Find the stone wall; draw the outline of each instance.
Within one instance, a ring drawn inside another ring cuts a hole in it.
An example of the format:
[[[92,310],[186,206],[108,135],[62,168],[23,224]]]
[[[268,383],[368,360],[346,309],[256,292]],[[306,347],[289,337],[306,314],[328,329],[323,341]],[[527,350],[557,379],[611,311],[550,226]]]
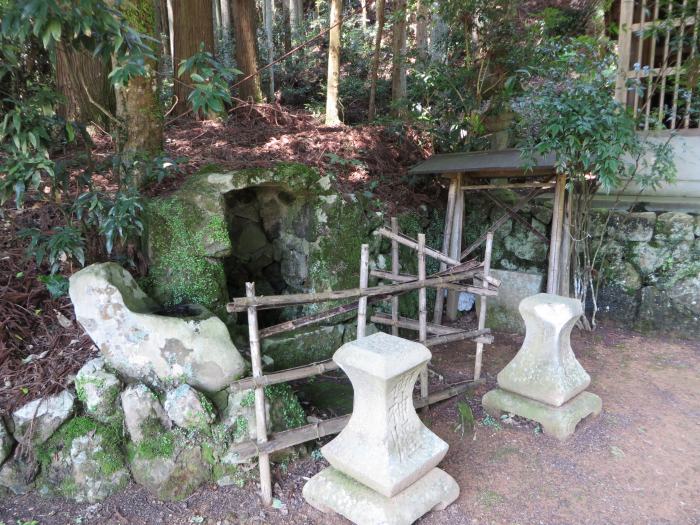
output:
[[[638,330],[670,332],[683,337],[697,337],[700,333],[700,215],[690,213],[639,211],[631,213],[614,211],[607,226],[606,243],[608,253],[607,262],[602,269],[604,279],[599,296],[599,318],[621,321]],[[494,237],[493,258],[494,268],[546,275],[548,252],[548,245],[515,221],[510,218]],[[502,215],[502,211],[480,196],[467,194],[465,206],[465,226],[464,243],[467,247],[484,231],[489,224]],[[534,227],[548,237],[551,220],[551,201],[538,201],[524,207],[519,214]],[[593,209],[595,227],[599,233],[608,215],[608,209]],[[513,192],[502,190],[493,194],[511,205],[517,198]]]

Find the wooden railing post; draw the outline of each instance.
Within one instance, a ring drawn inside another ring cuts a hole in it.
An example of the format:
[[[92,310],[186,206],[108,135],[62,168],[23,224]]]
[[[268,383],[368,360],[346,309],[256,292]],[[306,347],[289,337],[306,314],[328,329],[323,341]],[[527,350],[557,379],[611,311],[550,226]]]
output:
[[[261,351],[258,330],[257,308],[253,306],[247,307],[252,372],[253,378],[259,378],[263,375],[262,370]],[[258,385],[254,390],[255,398],[256,431],[258,444],[263,444],[267,442],[267,431],[264,387]],[[262,452],[259,456],[259,463],[261,494],[263,504],[268,506],[272,504],[272,487],[269,454]],[[251,282],[246,282],[246,296],[250,298],[255,297],[255,284]]]
[[[418,304],[419,326],[419,342],[425,344],[427,340],[427,301],[426,288],[422,287],[418,290],[419,298]],[[418,277],[420,281],[424,281],[426,277],[425,244],[425,234],[419,233],[417,237],[418,243],[417,255]],[[428,362],[420,374],[420,380],[421,398],[427,398],[429,393],[428,382]]]
[[[464,195],[462,189],[462,174],[459,174],[457,179],[455,209],[452,220],[453,224],[451,234],[449,257],[453,259],[461,260],[461,253],[464,207]],[[459,292],[448,291],[446,306],[447,312],[447,317],[451,322],[457,319]]]
[[[394,237],[391,241],[392,275],[399,275],[399,245],[397,240]],[[391,309],[392,321],[398,322],[399,316],[399,298],[397,294],[391,297]],[[391,227],[392,233],[397,237],[399,233],[398,219],[395,217],[391,217]],[[397,336],[399,335],[399,329],[397,325],[392,325],[392,335]]]
[[[368,287],[369,269],[369,244],[361,244],[360,280],[359,286],[362,291]],[[367,297],[365,296],[359,299],[357,323],[357,339],[365,337],[366,333],[367,303]]]
[[[488,231],[486,241],[483,274],[484,277],[483,282],[484,289],[488,287],[488,279],[490,269],[493,241],[493,232]],[[483,346],[484,346],[483,342],[477,342],[475,358],[474,379],[477,381],[480,377],[482,365]],[[478,330],[482,330],[485,328],[487,304],[487,296],[480,296],[480,306],[478,322]]]
[[[445,218],[445,222],[442,249],[444,255],[449,256],[450,245],[451,239],[455,206],[458,190],[458,175],[451,175],[450,180]],[[436,297],[433,316],[433,323],[437,324],[441,324],[442,320],[444,304],[444,289],[438,288],[436,291]],[[446,262],[440,262],[440,271],[444,271],[447,267]]]

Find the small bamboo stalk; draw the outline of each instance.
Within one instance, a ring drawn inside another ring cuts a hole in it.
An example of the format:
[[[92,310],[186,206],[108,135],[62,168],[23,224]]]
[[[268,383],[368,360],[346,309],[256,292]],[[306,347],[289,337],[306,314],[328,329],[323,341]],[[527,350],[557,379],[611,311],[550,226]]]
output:
[[[369,244],[362,244],[361,249],[360,274],[360,290],[366,290],[368,285],[369,269]],[[365,337],[366,333],[367,301],[367,296],[359,298],[359,302],[357,322],[357,339]]]
[[[262,387],[306,378],[325,373],[325,372],[337,370],[339,366],[332,360],[325,360],[300,367],[296,367],[278,372],[271,373],[260,377],[250,377],[239,380],[231,384],[229,388],[233,391],[242,391],[257,387]]]
[[[430,347],[445,344],[471,339],[482,339],[485,343],[490,344],[492,341],[492,336],[490,335],[491,329],[485,328],[480,330],[464,331],[458,333],[447,335],[438,336],[427,340],[426,346]]]
[[[486,248],[484,262],[484,268],[483,272],[485,277],[487,278],[490,270],[493,241],[493,233],[489,231],[486,241]],[[477,380],[480,378],[482,366],[483,346],[483,342],[477,342],[476,349],[474,375],[474,379]],[[482,330],[485,328],[487,304],[487,299],[485,296],[480,299],[481,305],[479,312],[478,325],[478,330]],[[483,281],[484,287],[489,286],[486,280]]]
[[[385,314],[377,313],[371,317],[371,322],[376,324],[392,326],[395,323],[400,328],[419,331],[419,322],[416,320],[404,317],[399,317],[399,319],[395,321]],[[426,327],[428,334],[443,335],[447,335],[459,333],[463,331],[462,329],[448,327],[431,323],[426,323]]]
[[[247,309],[248,315],[249,338],[253,378],[259,378],[263,375],[258,327],[257,311],[255,306],[251,306]],[[266,410],[264,388],[260,386],[255,388],[255,407],[257,440],[258,446],[267,442]],[[260,486],[263,504],[268,506],[272,504],[272,488],[269,455],[262,452],[259,456]],[[255,284],[251,282],[246,282],[246,297],[255,298]]]
[[[449,257],[449,252],[452,228],[452,224],[455,208],[456,198],[459,183],[458,176],[452,176],[448,192],[448,197],[445,218],[445,223],[442,248],[442,253]],[[439,288],[436,291],[436,297],[433,315],[433,322],[436,324],[441,324],[442,320],[444,305],[444,294],[443,289]],[[445,262],[441,260],[439,270],[444,271],[447,267]]]
[[[419,342],[425,344],[427,337],[427,291],[425,287],[421,287],[418,291],[419,297]],[[426,277],[425,244],[425,234],[421,233],[418,236],[417,258],[418,276],[420,281],[425,281]],[[427,362],[420,374],[420,382],[421,398],[427,398],[429,393],[428,363]]]
[[[481,265],[472,265],[471,269],[458,271],[444,275],[411,282],[388,285],[384,285],[362,289],[358,288],[345,290],[302,294],[293,294],[273,296],[263,296],[236,298],[227,305],[227,312],[233,312],[244,311],[251,306],[255,306],[261,309],[282,308],[288,306],[346,299],[358,299],[362,297],[371,297],[386,296],[418,289],[424,287],[435,287],[461,281],[474,276]]]
[[[395,276],[399,274],[399,245],[397,239],[391,239],[392,274]],[[391,301],[391,314],[393,320],[397,320],[399,316],[399,296],[393,295]],[[398,219],[395,217],[391,217],[391,225],[392,233],[398,237],[399,233]],[[399,335],[398,326],[394,325],[392,327],[392,335],[397,336]]]
[[[234,445],[228,451],[240,461],[247,460],[259,454],[268,454],[312,440],[319,439],[326,436],[339,433],[347,424],[352,415],[346,415],[311,424],[301,427],[272,434],[269,440],[262,444],[250,440]],[[476,382],[469,380],[454,384],[447,388],[429,395],[428,398],[414,398],[414,407],[417,409],[443,401],[458,395],[468,390]]]
[[[381,235],[397,242],[414,250],[417,250],[418,244],[415,240],[411,239],[404,235],[400,234],[395,234],[391,231],[383,227],[379,227],[374,233],[376,235]],[[424,250],[426,255],[433,258],[451,265],[459,265],[460,261],[447,256],[436,250],[426,247]]]

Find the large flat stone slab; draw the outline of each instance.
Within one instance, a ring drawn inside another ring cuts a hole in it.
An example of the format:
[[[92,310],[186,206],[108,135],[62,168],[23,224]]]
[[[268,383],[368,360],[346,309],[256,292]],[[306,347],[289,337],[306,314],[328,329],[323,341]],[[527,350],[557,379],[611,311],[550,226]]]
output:
[[[600,397],[590,392],[583,392],[561,406],[554,407],[517,394],[500,389],[495,389],[484,395],[482,399],[482,404],[486,412],[495,418],[499,418],[502,413],[514,414],[532,420],[539,422],[542,426],[544,433],[563,441],[573,434],[577,425],[581,420],[590,415],[597,416],[602,408],[602,401]]]
[[[442,510],[458,498],[460,491],[456,481],[441,469],[434,468],[423,477],[393,497],[386,497],[345,475],[333,467],[329,467],[310,479],[303,488],[303,496],[309,504],[324,513],[336,512],[358,525],[410,525],[431,510]]]
[[[422,344],[380,332],[345,344],[334,355],[334,361],[346,372],[352,383],[354,391],[354,404],[353,413],[348,424],[336,438],[322,448],[322,453],[332,466],[387,497],[396,495],[437,466],[447,452],[448,445],[423,424],[415,412],[412,397],[413,388],[419,373],[431,357],[429,350]]]
[[[524,298],[542,292],[544,285],[544,278],[542,274],[536,273],[530,273],[491,269],[490,275],[502,281],[497,296],[488,298],[486,327],[496,330],[513,333],[525,333],[525,325],[519,313],[519,304]],[[477,312],[480,308],[481,302],[477,297]]]
[[[527,328],[525,338],[520,349],[516,355],[497,376],[498,384],[501,388],[550,405],[559,406],[586,389],[590,383],[590,377],[577,360],[571,347],[570,336],[573,326],[582,313],[582,307],[579,300],[543,293],[523,299],[519,308]]]

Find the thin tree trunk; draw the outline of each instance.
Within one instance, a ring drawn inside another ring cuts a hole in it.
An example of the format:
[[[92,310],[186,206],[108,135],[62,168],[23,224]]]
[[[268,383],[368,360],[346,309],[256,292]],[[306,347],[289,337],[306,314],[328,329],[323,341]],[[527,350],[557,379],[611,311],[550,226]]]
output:
[[[337,125],[341,123],[338,111],[338,98],[340,67],[341,33],[342,0],[330,0],[330,24],[332,28],[329,33],[329,54],[328,63],[327,86],[326,110],[325,125]]]
[[[236,41],[236,58],[237,68],[242,71],[242,77],[246,77],[256,71],[257,67],[256,32],[256,13],[255,0],[232,0],[232,5],[235,37]],[[251,99],[255,102],[261,102],[263,98],[261,87],[260,75],[256,75],[239,86],[239,98],[246,100]]]
[[[231,8],[229,0],[215,0],[220,2],[221,16],[221,26],[222,48],[222,58],[223,62],[226,67],[231,67],[232,63],[232,43],[231,20]]]
[[[396,17],[393,29],[393,47],[392,78],[392,103],[395,105],[399,104],[404,100],[406,93],[406,73],[405,64],[406,40],[406,0],[397,0],[395,7],[396,11]],[[402,113],[399,109],[398,113]]]
[[[264,14],[264,22],[266,39],[266,43],[268,59],[268,64],[274,63],[273,21],[274,15],[273,4],[273,0],[263,0]],[[270,102],[274,102],[275,96],[274,65],[268,68],[269,74],[269,84],[268,97]]]
[[[381,49],[381,45],[385,20],[385,0],[377,0],[376,7],[376,29],[373,55],[370,72],[370,88],[368,114],[368,121],[374,120],[376,113],[376,93],[378,72]]]
[[[292,27],[293,23],[291,19],[292,15],[291,11],[292,11],[291,5],[294,0],[281,0],[281,4],[283,13],[283,36],[284,50],[286,54],[291,50],[292,46]]]
[[[438,13],[434,2],[431,16],[430,45],[430,58],[432,62],[444,62],[446,57],[445,48],[445,42],[448,32],[448,28],[442,17]]]
[[[81,50],[59,43],[56,49],[56,82],[57,90],[63,95],[65,102],[58,107],[58,114],[67,120],[72,120],[86,123],[92,121],[99,123],[106,123],[106,116],[97,106],[95,102],[108,111],[113,111],[115,106],[114,97],[108,77],[111,65],[95,57],[88,50]],[[89,96],[86,92],[84,86],[89,90]]]
[[[118,150],[128,157],[137,153],[153,154],[162,150],[163,144],[163,116],[158,94],[157,69],[157,63],[151,62],[147,64],[147,73],[143,76],[132,78],[127,85],[116,89],[116,101],[117,115],[123,123],[122,135],[118,141]],[[157,7],[154,0],[132,0],[130,8],[125,14],[126,19],[129,24],[140,32],[156,38],[158,23],[156,19]],[[137,174],[136,185],[141,186],[145,180]]]
[[[367,30],[368,13],[367,4],[367,0],[360,0],[361,8],[361,26],[363,30]]]
[[[422,59],[427,56],[428,42],[428,20],[430,15],[427,6],[427,0],[418,0],[416,8],[415,44],[419,55]]]
[[[174,0],[173,5],[174,39],[174,67],[176,74],[179,67],[180,62],[199,52],[200,44],[204,43],[204,50],[214,54],[214,24],[212,14],[212,0]],[[177,97],[177,112],[181,113],[187,110],[188,104],[187,98],[191,90],[186,84],[190,84],[189,75],[185,75],[178,81],[177,76],[174,85],[174,93]]]
[[[285,0],[288,4],[290,25],[292,40],[293,44],[298,41],[301,31],[301,24],[303,16],[302,5],[299,0]]]

